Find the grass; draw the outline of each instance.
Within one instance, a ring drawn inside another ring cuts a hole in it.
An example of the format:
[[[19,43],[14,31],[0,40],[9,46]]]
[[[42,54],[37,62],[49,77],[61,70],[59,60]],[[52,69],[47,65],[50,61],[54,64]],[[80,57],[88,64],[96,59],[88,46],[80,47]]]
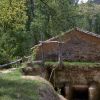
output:
[[[86,67],[100,67],[100,63],[94,62],[69,62],[66,61],[62,63],[67,67],[68,66],[73,66]],[[56,66],[58,63],[59,62],[45,62],[45,65]]]
[[[37,81],[27,80],[22,79],[21,76],[20,70],[16,70],[16,71],[10,73],[4,74],[0,73],[0,100],[38,100],[38,90],[37,92],[38,83]]]

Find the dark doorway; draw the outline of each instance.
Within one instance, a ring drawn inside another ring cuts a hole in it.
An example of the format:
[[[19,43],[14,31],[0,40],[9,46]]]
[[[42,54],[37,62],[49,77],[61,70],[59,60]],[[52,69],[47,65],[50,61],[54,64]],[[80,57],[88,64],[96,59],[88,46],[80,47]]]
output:
[[[65,87],[64,85],[61,89],[61,95],[65,97],[66,96],[65,91]]]
[[[77,86],[75,87],[73,87],[72,90],[72,100],[89,100],[89,96],[88,87],[86,86],[78,86],[80,87]]]

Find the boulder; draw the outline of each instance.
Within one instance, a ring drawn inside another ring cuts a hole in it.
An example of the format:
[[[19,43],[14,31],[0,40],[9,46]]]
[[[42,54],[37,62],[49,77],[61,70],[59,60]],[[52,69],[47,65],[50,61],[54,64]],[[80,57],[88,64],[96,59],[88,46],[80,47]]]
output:
[[[54,89],[52,85],[47,81],[43,78],[38,76],[22,76],[22,78],[30,80],[38,81],[40,83],[38,87],[37,88],[38,90],[39,100],[68,100],[66,99],[62,96],[58,94],[57,93]]]

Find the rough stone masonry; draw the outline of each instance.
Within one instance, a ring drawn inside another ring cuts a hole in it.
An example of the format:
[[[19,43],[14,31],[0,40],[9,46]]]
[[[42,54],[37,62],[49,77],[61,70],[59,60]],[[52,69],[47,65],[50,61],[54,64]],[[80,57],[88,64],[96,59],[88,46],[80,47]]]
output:
[[[42,52],[44,52],[44,56],[45,60],[58,60],[58,56],[59,48],[57,43],[55,42],[54,44],[53,42],[47,43],[45,42],[54,41],[61,41],[63,42],[62,49],[62,57],[64,61],[85,61],[100,62],[100,35],[95,34],[90,32],[84,31],[78,28],[75,28],[75,29],[58,36],[52,38],[44,42],[46,43],[42,45],[39,44],[33,47],[33,50],[37,51],[36,52],[36,60],[41,60],[42,58],[41,59]],[[44,50],[42,51],[41,52],[41,47]]]

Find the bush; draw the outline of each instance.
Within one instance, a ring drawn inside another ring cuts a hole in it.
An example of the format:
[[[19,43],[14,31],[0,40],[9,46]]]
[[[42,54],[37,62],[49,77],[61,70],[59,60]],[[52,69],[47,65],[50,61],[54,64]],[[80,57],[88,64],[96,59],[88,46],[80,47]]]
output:
[[[1,48],[0,53],[0,62],[1,66],[3,64],[5,64],[10,62],[10,58],[8,54],[7,56],[7,53],[3,50]]]

